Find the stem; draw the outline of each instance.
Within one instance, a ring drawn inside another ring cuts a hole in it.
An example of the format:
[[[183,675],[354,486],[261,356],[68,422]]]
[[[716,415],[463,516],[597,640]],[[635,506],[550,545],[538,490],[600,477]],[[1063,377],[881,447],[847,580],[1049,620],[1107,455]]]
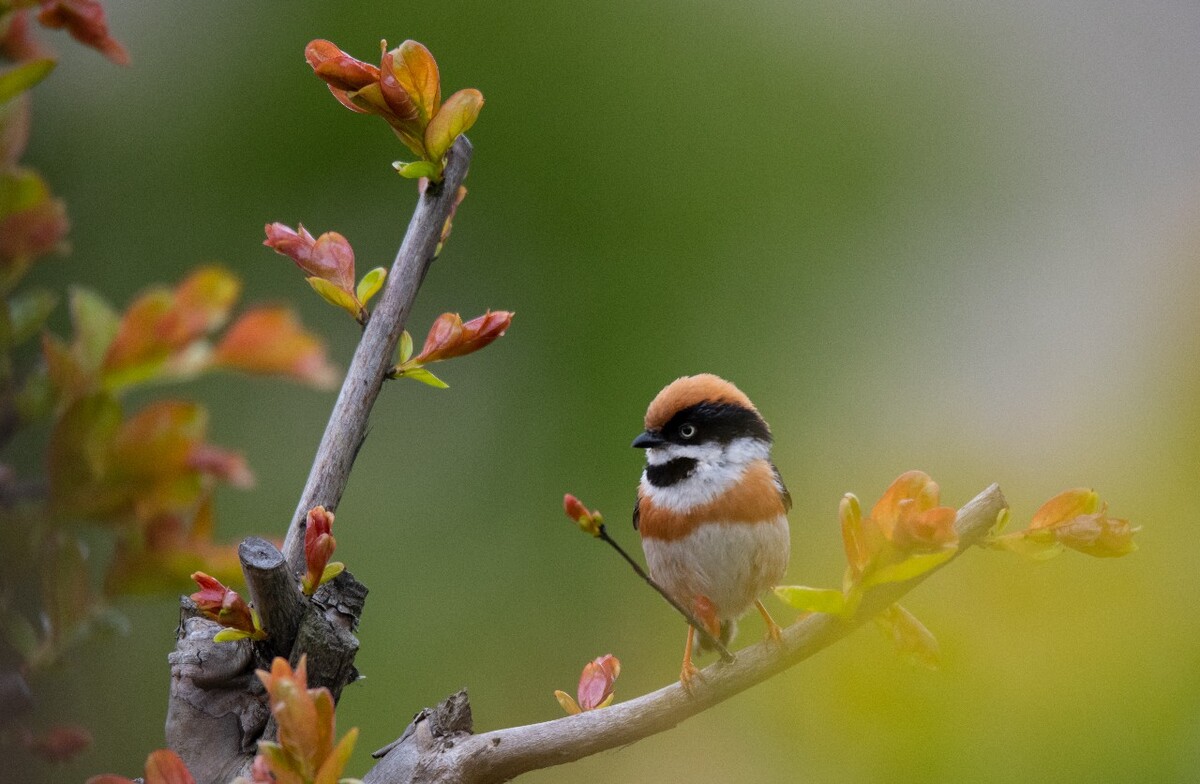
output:
[[[734,656],[722,642],[708,631],[705,625],[696,618],[693,614],[674,599],[645,572],[642,568],[620,545],[608,535],[604,525],[600,525],[598,537],[614,548],[634,570],[636,574],[663,597],[701,636],[706,644],[718,652],[722,661],[726,663],[731,663],[735,660]]]
[[[304,570],[303,540],[308,510],[319,505],[335,511],[348,482],[352,465],[366,435],[368,418],[388,371],[393,365],[397,343],[406,323],[418,290],[431,264],[446,221],[454,207],[459,187],[467,174],[473,148],[465,136],[460,136],[450,151],[442,183],[428,186],[421,195],[377,306],[368,319],[315,457],[306,485],[287,532],[282,550],[293,572],[299,574]]]

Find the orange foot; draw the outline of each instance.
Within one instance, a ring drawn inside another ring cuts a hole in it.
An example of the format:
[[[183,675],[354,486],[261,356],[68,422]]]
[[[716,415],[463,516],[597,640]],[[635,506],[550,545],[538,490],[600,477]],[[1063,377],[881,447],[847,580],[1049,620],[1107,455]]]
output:
[[[696,631],[694,627],[689,626],[683,661],[681,670],[680,679],[681,684],[686,691],[691,693],[694,683],[698,679],[704,679],[692,661],[692,652]]]
[[[767,629],[767,635],[769,639],[778,644],[782,643],[781,636],[781,629],[777,623],[772,618],[760,600],[755,600],[755,606],[765,621]]]

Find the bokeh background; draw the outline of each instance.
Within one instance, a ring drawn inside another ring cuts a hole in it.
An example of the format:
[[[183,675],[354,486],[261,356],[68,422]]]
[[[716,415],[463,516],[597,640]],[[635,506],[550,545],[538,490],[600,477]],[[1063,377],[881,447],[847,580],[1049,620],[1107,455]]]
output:
[[[843,566],[835,508],[845,490],[871,503],[895,475],[914,466],[930,471],[956,506],[998,480],[1020,521],[1057,490],[1087,484],[1143,528],[1140,553],[1103,563],[1072,553],[1042,564],[979,551],[923,586],[907,604],[940,638],[945,663],[938,673],[910,667],[869,627],[797,668],[661,736],[527,779],[531,782],[1200,781],[1200,626],[1196,518],[1200,422],[1200,133],[1200,7],[1190,0],[1014,2],[603,2],[152,3],[111,0],[110,26],[134,57],[124,70],[56,35],[61,66],[35,93],[35,130],[28,159],[69,203],[74,253],[37,271],[44,284],[86,283],[122,304],[152,282],[175,282],[197,263],[220,260],[246,279],[247,299],[294,302],[344,367],[354,346],[354,325],[313,296],[289,262],[260,246],[263,223],[276,220],[345,233],[364,268],[391,262],[415,197],[388,165],[406,154],[381,121],[342,110],[303,63],[304,43],[321,36],[372,60],[380,38],[422,40],[439,58],[446,92],[473,85],[486,95],[469,187],[451,242],[421,292],[411,327],[419,336],[440,311],[516,310],[512,331],[486,352],[442,367],[449,392],[403,383],[387,388],[338,516],[339,555],[370,588],[359,661],[367,680],[345,691],[338,724],[362,728],[354,774],[422,708],[468,685],[479,729],[545,720],[561,713],[550,692],[573,688],[583,662],[610,651],[623,661],[618,700],[656,689],[677,675],[685,628],[609,551],[574,532],[559,509],[566,490],[603,509],[619,539],[637,547],[626,522],[642,454],[628,447],[650,397],[676,375],[711,370],[739,382],[774,425],[777,461],[794,495],[792,582],[836,586]],[[131,633],[95,641],[56,684],[50,705],[93,726],[97,746],[71,766],[21,771],[21,781],[76,781],[103,769],[133,774],[162,739],[176,599],[122,600]],[[179,389],[211,406],[214,441],[243,450],[260,477],[257,490],[219,495],[221,537],[283,533],[334,397],[272,381],[220,376]],[[761,623],[746,619],[742,642],[758,639]],[[795,615],[772,599],[779,620]]]

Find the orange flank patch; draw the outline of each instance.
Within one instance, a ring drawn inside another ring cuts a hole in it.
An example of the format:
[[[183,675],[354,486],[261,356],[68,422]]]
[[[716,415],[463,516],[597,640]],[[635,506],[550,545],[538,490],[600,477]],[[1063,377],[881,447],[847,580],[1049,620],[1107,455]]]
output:
[[[642,537],[669,541],[685,537],[697,527],[706,523],[769,523],[786,514],[784,501],[775,482],[770,464],[763,459],[750,465],[741,481],[713,502],[681,513],[656,505],[647,497],[639,496],[639,530]]]
[[[649,430],[659,429],[667,423],[673,415],[682,410],[704,402],[736,404],[753,411],[757,410],[747,396],[733,384],[713,374],[697,374],[699,375],[681,377],[665,387],[652,401],[645,416],[645,427]]]

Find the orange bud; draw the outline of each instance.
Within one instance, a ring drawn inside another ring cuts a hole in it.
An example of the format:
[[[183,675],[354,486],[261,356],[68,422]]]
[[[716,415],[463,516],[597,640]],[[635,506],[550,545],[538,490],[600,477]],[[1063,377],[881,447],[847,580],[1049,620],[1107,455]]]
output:
[[[308,275],[324,279],[352,295],[355,283],[355,259],[353,249],[344,236],[336,232],[327,232],[315,239],[301,224],[296,231],[281,223],[276,222],[265,226],[266,239],[263,244],[290,258]]]
[[[228,588],[215,578],[202,572],[194,572],[191,577],[199,585],[201,590],[193,593],[190,597],[204,615],[226,627],[253,635],[260,631],[250,608],[236,591]]]
[[[893,542],[899,549],[907,551],[920,550],[928,551],[941,549],[957,544],[958,536],[954,526],[957,516],[957,510],[947,507],[937,507],[920,512],[902,515],[893,532]]]
[[[1050,527],[1083,515],[1087,515],[1096,512],[1099,502],[1097,493],[1089,488],[1074,488],[1062,492],[1050,499],[1037,510],[1032,519],[1029,528],[1033,530]]]
[[[458,314],[444,313],[435,322],[429,332],[421,353],[413,359],[415,363],[424,364],[464,355],[478,351],[505,334],[514,314],[506,311],[489,312],[464,324]]]
[[[319,505],[308,512],[305,534],[305,553],[307,570],[303,580],[303,587],[305,595],[311,595],[321,583],[331,556],[336,548],[336,541],[331,533],[335,515]]]
[[[602,515],[597,511],[590,511],[574,496],[568,493],[564,495],[564,510],[568,517],[575,521],[582,531],[593,536],[599,536],[603,525]]]

